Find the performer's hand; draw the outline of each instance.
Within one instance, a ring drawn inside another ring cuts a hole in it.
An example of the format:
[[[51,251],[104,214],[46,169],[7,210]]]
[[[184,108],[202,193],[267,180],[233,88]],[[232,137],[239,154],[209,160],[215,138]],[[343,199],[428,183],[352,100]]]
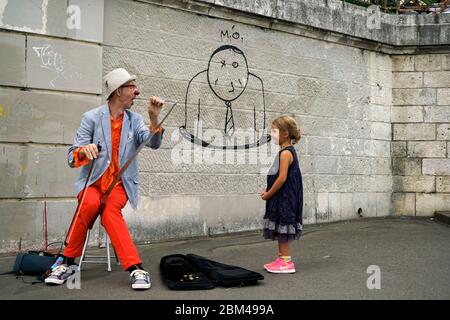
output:
[[[159,97],[155,96],[151,96],[149,100],[148,111],[150,119],[150,121],[153,126],[157,126],[157,119],[159,115],[164,104],[164,100],[163,100]]]
[[[260,194],[262,200],[267,200],[271,198],[271,197],[268,192],[264,191],[263,190]]]
[[[82,157],[87,156],[89,160],[97,159],[99,151],[98,150],[97,145],[93,144],[89,144],[89,145],[84,146],[80,151],[79,153]]]

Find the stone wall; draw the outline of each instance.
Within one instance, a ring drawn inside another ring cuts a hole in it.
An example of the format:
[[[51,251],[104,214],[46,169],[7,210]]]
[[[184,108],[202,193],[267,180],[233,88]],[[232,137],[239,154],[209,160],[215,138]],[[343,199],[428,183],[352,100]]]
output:
[[[293,114],[300,124],[303,136],[297,148],[303,174],[305,198],[304,219],[306,224],[395,214],[432,215],[435,210],[449,209],[448,147],[448,92],[449,14],[435,17],[380,15],[377,28],[372,26],[374,15],[363,8],[335,0],[268,0],[260,1],[208,0],[105,0],[10,0],[0,2],[0,220],[0,253],[17,250],[21,238],[22,248],[42,244],[42,213],[47,207],[49,241],[63,240],[75,207],[73,184],[77,171],[67,166],[66,155],[84,112],[103,103],[102,76],[115,67],[124,67],[137,75],[142,94],[133,108],[147,120],[146,101],[150,95],[160,95],[170,103],[177,101],[180,105],[167,120],[165,139],[160,150],[144,149],[140,155],[140,204],[136,211],[127,206],[124,212],[134,238],[139,242],[200,236],[259,229],[265,205],[258,195],[265,185],[264,168],[271,164],[270,149],[259,148],[222,154],[222,161],[209,164],[203,148],[195,147],[179,136],[179,128],[185,120],[184,103],[190,79],[206,69],[213,50],[224,45],[235,45],[245,54],[249,70],[262,85],[250,87],[232,108],[244,119],[252,119],[251,106],[264,100],[267,126],[279,114]],[[209,129],[223,130],[224,106],[207,100]],[[198,93],[208,93],[207,83],[198,81]],[[180,156],[180,146],[192,147],[184,156]]]
[[[393,178],[393,197],[395,213],[405,215],[428,216],[433,215],[435,211],[444,211],[450,208],[450,161],[449,157],[450,135],[450,54],[423,54],[421,55],[402,55],[393,57],[393,104],[391,120],[393,124],[392,158]]]
[[[263,79],[268,123],[280,114],[294,114],[300,124],[304,136],[297,148],[303,173],[305,198],[304,217],[305,223],[326,222],[359,217],[358,208],[364,217],[386,216],[391,213],[391,198],[392,182],[390,160],[392,85],[391,59],[389,55],[335,43],[299,36],[276,30],[256,27],[243,17],[234,22],[234,12],[221,11],[219,19],[186,10],[178,10],[150,3],[123,1],[106,1],[105,6],[104,73],[122,65],[138,76],[143,98],[156,94],[183,105],[189,80],[207,67],[211,53],[221,45],[230,44],[239,47],[246,55],[250,71]],[[176,109],[167,121],[165,142],[159,151],[144,150],[140,156],[141,188],[139,209],[135,211],[128,207],[125,211],[133,233],[138,240],[194,236],[249,230],[261,227],[264,205],[257,194],[265,187],[265,176],[260,173],[261,164],[238,164],[234,162],[211,165],[205,163],[177,165],[174,161],[178,129],[184,122],[184,106]],[[247,111],[253,95],[233,106],[235,110]],[[135,109],[146,117],[146,99],[137,102]],[[222,125],[220,107],[216,103],[217,113],[213,128],[220,129]],[[244,152],[231,152],[238,157]]]
[[[42,243],[42,219],[45,201],[47,209],[49,237],[51,241],[63,239],[75,207],[73,184],[76,174],[76,170],[70,170],[67,164],[67,148],[73,143],[74,133],[78,127],[83,113],[101,102],[101,95],[103,23],[103,1],[84,1],[80,0],[60,1],[11,0],[1,2],[0,9],[0,169],[0,252],[17,250],[21,239],[22,248]],[[73,21],[76,7],[83,13],[80,30]]]

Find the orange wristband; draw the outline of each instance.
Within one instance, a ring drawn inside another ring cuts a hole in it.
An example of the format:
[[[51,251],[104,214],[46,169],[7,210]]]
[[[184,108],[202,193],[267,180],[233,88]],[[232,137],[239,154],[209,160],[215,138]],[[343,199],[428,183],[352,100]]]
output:
[[[150,127],[150,132],[153,133],[160,133],[162,129],[161,127],[157,127],[159,128],[155,130],[153,127]]]

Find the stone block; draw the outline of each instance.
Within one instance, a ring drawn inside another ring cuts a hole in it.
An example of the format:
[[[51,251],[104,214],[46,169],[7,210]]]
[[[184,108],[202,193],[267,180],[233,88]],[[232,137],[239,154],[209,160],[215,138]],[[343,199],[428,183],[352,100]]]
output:
[[[306,224],[312,224],[316,223],[316,195],[312,193],[304,193],[303,218],[303,223]]]
[[[427,122],[450,122],[450,106],[425,106],[424,109],[425,114],[424,117],[424,121]]]
[[[393,176],[393,192],[416,192],[420,193],[431,192],[435,192],[436,188],[435,187],[435,177],[431,176]]]
[[[336,174],[337,172],[337,167],[338,159],[337,157],[323,156],[316,156],[315,158],[314,156],[313,167],[314,173],[321,174]]]
[[[56,0],[43,1],[41,0],[16,0],[14,1],[4,1],[0,10],[0,16],[2,16],[0,23],[0,27],[2,28],[24,32],[43,34],[62,37],[66,36],[66,18],[67,2]]]
[[[441,44],[448,43],[446,38],[441,34],[443,28],[446,26],[434,23],[426,24],[428,23],[418,22],[417,29],[419,37],[418,45],[437,45]]]
[[[0,167],[2,174],[0,177],[0,198],[14,198],[23,196],[23,187],[26,177],[25,172],[26,168],[25,164],[26,154],[26,147],[12,144],[0,144]]]
[[[364,108],[363,120],[373,121],[384,122],[390,122],[391,114],[391,107],[389,106],[377,105],[372,104],[369,108]]]
[[[24,247],[36,244],[36,240],[38,236],[35,223],[35,219],[37,211],[37,203],[33,201],[0,201],[0,218],[2,222],[0,226],[1,243],[0,252],[7,252],[18,251],[20,245]]]
[[[343,192],[345,193],[354,191],[354,184],[352,176],[346,175],[316,175],[312,177],[314,182],[314,191],[321,193],[330,192]]]
[[[361,155],[365,156],[374,157],[389,157],[391,152],[390,149],[390,141],[372,140],[361,140],[355,145],[354,149],[360,148],[360,151],[362,151]]]
[[[358,216],[354,209],[353,200],[353,193],[328,193],[328,209],[330,213],[329,220],[330,221],[348,220],[349,219],[357,218]]]
[[[441,54],[423,54],[421,55],[416,55],[415,58],[415,70],[418,71],[437,71],[441,70],[442,66],[442,61],[443,55]]]
[[[387,193],[392,191],[392,179],[390,175],[372,175],[368,176],[362,175],[356,175],[351,177],[351,183],[353,191],[359,193]]]
[[[1,164],[5,173],[2,178],[4,183],[1,188],[0,197],[5,198],[33,198],[37,197],[41,198],[45,195],[55,197],[69,197],[74,196],[73,185],[78,170],[70,168],[67,164],[67,147],[59,147],[36,145],[29,145],[25,147],[6,144],[8,145],[1,145],[2,155]],[[14,185],[14,188],[9,187]]]
[[[423,142],[409,141],[407,145],[408,151],[408,157],[429,158],[439,158],[446,157],[447,152],[446,147],[446,141],[435,141]]]
[[[436,131],[435,133],[436,125],[434,124],[421,124],[393,124],[393,140],[435,140],[436,136]]]
[[[211,175],[199,174],[195,175],[187,174],[160,174],[151,174],[149,177],[150,194],[155,195],[191,194],[202,195],[233,194],[248,194],[257,193],[266,186],[266,176],[262,175],[245,175],[245,183],[242,183],[243,175],[233,175],[219,174]]]
[[[82,43],[66,40],[53,39],[41,37],[29,36],[27,44],[27,83],[29,87],[65,91],[70,91],[99,94],[102,93],[102,49],[99,45]]]
[[[428,175],[450,175],[450,159],[423,159],[422,170],[423,174]]]
[[[67,11],[68,11],[66,27],[71,26],[67,30],[68,37],[81,40],[90,41],[101,43],[103,42],[103,27],[104,23],[103,19],[104,9],[104,0],[89,1],[81,0],[69,0]],[[79,25],[74,20],[78,12],[81,19]]]
[[[438,88],[437,91],[437,104],[440,105],[450,106],[450,88]]]
[[[200,173],[223,174],[256,174],[261,173],[263,169],[271,165],[274,157],[266,157],[262,155],[262,150],[254,150],[250,151],[238,150],[233,156],[234,161],[227,163],[227,153],[220,149],[198,148],[193,148],[191,142],[187,142],[185,149],[178,148],[153,150],[149,148],[142,149],[139,158],[139,168],[140,172],[159,173],[163,172],[168,173],[186,173],[195,174]]]
[[[1,46],[0,55],[0,85],[15,86],[23,87],[26,83],[25,64],[25,36],[23,35],[6,33],[0,32],[0,48]]]
[[[392,127],[390,123],[372,122],[370,128],[370,139],[388,140],[390,141],[392,137]]]
[[[76,208],[76,200],[59,200],[50,198],[45,199],[31,200],[6,200],[0,201],[0,219],[2,222],[0,225],[0,253],[13,252],[17,252],[21,244],[22,251],[42,249],[44,244],[43,225],[44,201],[46,202],[47,220],[48,243],[64,241],[66,233],[68,229]],[[59,243],[50,247],[52,248],[59,248]],[[19,227],[10,227],[12,226],[21,226]]]
[[[308,151],[310,155],[322,155],[326,156],[331,154],[331,143],[329,138],[315,137],[308,137]]]
[[[442,44],[448,44],[450,41],[450,28],[448,24],[449,23],[445,23],[440,25],[440,33],[439,42]]]
[[[316,194],[316,223],[324,222],[328,222],[331,214],[329,208],[329,194],[325,192],[320,192]]]
[[[439,88],[446,87],[450,87],[450,72],[448,71],[437,71],[433,72],[424,72],[424,86],[428,88],[438,87]]]
[[[393,205],[392,207],[392,202],[391,198],[392,194],[391,192],[387,193],[376,193],[377,204],[376,205],[376,215],[377,217],[388,216],[392,215]]]
[[[24,91],[12,89],[0,89],[0,108],[1,112],[0,121],[0,140],[7,142],[32,142],[66,144],[72,144],[76,131],[80,125],[83,113],[102,104],[100,97],[95,96],[54,92],[30,91]]]
[[[393,193],[392,197],[394,214],[397,215],[415,216],[415,200],[416,194],[414,193]]]
[[[372,159],[371,160],[371,174],[374,175],[390,175],[392,172],[391,163],[391,159],[389,158],[374,158]]]
[[[393,100],[393,104],[398,106],[403,105],[411,106],[416,105],[436,105],[436,89],[432,88],[426,88],[424,89],[392,89]],[[427,86],[427,84],[424,85]]]
[[[392,160],[392,171],[393,175],[415,176],[419,176],[423,173],[421,172],[422,166],[421,162],[422,163],[421,159],[413,158],[401,158],[393,157]]]
[[[371,159],[363,157],[340,157],[337,166],[337,174],[364,174],[368,175],[371,171]]]
[[[406,157],[406,151],[407,153],[406,145],[406,141],[394,141],[392,142],[391,143],[391,156],[394,157]]]
[[[255,2],[251,1],[249,2],[233,0],[216,0],[213,2],[217,5],[235,9],[240,11],[254,13],[269,17],[275,17],[276,11],[277,1],[271,0],[266,0]]]
[[[353,193],[352,206],[353,204],[353,217],[377,217],[377,193]]]
[[[437,140],[450,140],[450,124],[440,124],[438,125],[437,126]]]
[[[450,72],[450,54],[445,54],[443,57],[443,70],[449,70]]]
[[[438,176],[440,177],[436,177],[436,190],[437,192],[446,193],[450,193],[450,176]]]
[[[393,88],[422,88],[423,86],[423,73],[421,72],[394,72],[393,75]]]
[[[421,106],[413,106],[411,107],[406,106],[402,107],[393,107],[391,110],[391,120],[392,122],[401,123],[406,123],[423,122],[424,120],[424,114],[423,107]]]
[[[393,55],[391,56],[392,62],[392,67],[393,71],[414,71],[414,55]]]
[[[103,40],[103,16],[104,0],[98,0],[94,1],[74,0],[65,1],[55,0],[8,0],[0,8],[0,14],[3,18],[0,21],[0,28],[52,36],[76,39],[101,43]]]
[[[182,238],[208,235],[208,227],[205,222],[200,217],[201,200],[199,196],[191,195],[180,195],[160,196],[139,196],[138,207],[135,211],[128,203],[123,210],[123,213],[132,236],[135,241],[165,240],[177,238]]]
[[[450,211],[450,194],[441,193],[437,193],[431,194],[424,193],[422,194],[416,194],[416,216],[433,216],[436,211]]]

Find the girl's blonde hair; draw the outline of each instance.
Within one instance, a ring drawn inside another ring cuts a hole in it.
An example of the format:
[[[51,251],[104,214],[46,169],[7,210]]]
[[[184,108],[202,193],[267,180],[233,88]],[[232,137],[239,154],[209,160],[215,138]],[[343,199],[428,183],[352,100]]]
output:
[[[279,117],[272,121],[272,125],[276,126],[280,131],[282,131],[287,132],[292,143],[293,144],[297,143],[301,138],[301,132],[298,125],[296,121],[293,117],[285,115]]]

